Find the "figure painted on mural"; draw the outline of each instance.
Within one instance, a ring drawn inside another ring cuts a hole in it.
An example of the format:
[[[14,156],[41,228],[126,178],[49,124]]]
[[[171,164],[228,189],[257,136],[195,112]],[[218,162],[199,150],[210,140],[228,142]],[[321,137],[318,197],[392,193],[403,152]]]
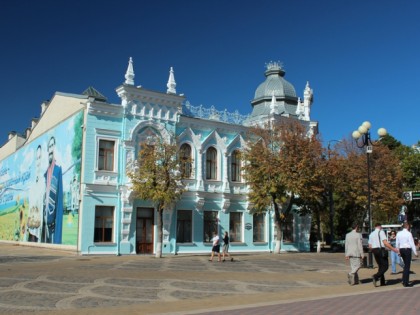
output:
[[[225,262],[225,256],[231,258],[231,262],[232,261],[234,260],[232,256],[229,253],[229,243],[230,239],[227,231],[226,231],[223,238],[224,243],[223,248],[223,260],[221,261]]]
[[[71,213],[73,218],[78,211],[79,205],[79,190],[80,186],[78,181],[76,175],[74,175],[73,179],[70,185],[71,191]]]
[[[212,243],[212,251],[211,256],[209,261],[213,261],[213,258],[216,253],[218,256],[218,262],[221,262],[220,246],[220,242],[219,237],[217,233],[218,232],[214,232],[213,234]]]
[[[43,240],[47,243],[61,244],[62,240],[63,210],[63,195],[62,172],[62,168],[56,164],[55,155],[54,157],[55,152],[56,140],[52,135],[48,143],[48,168],[44,175],[46,185],[44,205]]]
[[[28,220],[27,225],[29,234],[28,241],[33,242],[37,242],[41,241],[41,233],[43,218],[42,213],[44,204],[43,199],[45,188],[45,180],[43,175],[41,166],[42,164],[42,149],[40,144],[36,149],[36,153],[34,181],[30,189],[29,196],[29,209]]]
[[[345,258],[349,261],[350,265],[350,271],[348,274],[348,282],[351,286],[359,283],[358,270],[360,269],[364,255],[362,243],[362,235],[358,231],[358,225],[354,224],[352,227],[352,231],[346,234],[345,243]]]

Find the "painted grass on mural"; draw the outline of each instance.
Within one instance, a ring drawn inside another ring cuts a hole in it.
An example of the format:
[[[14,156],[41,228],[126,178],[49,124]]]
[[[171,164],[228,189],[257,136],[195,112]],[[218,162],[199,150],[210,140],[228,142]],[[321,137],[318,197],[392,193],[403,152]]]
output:
[[[0,239],[14,241],[27,241],[27,231],[26,224],[28,219],[26,211],[23,210],[28,208],[28,205],[25,201],[23,205],[15,206],[5,209],[0,214]],[[69,245],[77,245],[78,221],[79,217],[77,213],[73,214],[70,213],[63,216],[63,231],[62,244]]]

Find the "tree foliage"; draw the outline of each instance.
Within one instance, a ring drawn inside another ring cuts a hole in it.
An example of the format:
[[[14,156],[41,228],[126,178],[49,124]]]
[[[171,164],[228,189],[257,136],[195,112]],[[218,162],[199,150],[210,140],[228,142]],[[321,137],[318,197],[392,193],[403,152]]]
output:
[[[74,126],[74,139],[72,145],[71,151],[72,157],[75,162],[74,174],[79,174],[80,177],[81,165],[82,150],[83,134],[83,130],[82,128],[84,116],[82,111],[76,116]]]
[[[354,142],[350,140],[343,140],[339,147],[341,151],[337,160],[338,180],[334,182],[334,190],[337,197],[335,204],[339,220],[337,229],[342,235],[354,221],[360,224],[367,222],[368,214],[368,173],[367,160],[369,156],[370,188],[372,219],[373,222],[392,223],[397,217],[398,212],[402,202],[402,174],[398,157],[389,149],[388,144],[383,144],[379,141],[374,144],[372,153],[368,156],[364,149],[358,148]]]
[[[282,223],[292,209],[293,205],[299,205],[295,209],[303,215],[311,210],[309,205],[320,200],[323,189],[321,182],[323,177],[322,156],[322,148],[318,138],[308,135],[307,129],[297,121],[291,120],[282,120],[263,127],[257,127],[253,128],[246,148],[243,153],[246,162],[244,168],[244,177],[250,188],[248,197],[256,213],[265,212],[273,206],[274,210],[275,223],[277,228],[277,237],[276,252],[280,253],[280,242],[282,235],[281,231]]]
[[[134,171],[128,172],[128,176],[131,180],[134,194],[138,198],[152,202],[158,214],[158,239],[156,253],[156,257],[162,257],[163,227],[162,214],[165,209],[170,209],[181,196],[184,190],[184,186],[182,182],[182,175],[180,171],[180,163],[177,146],[176,144],[166,143],[159,137],[155,137],[147,143],[142,143],[138,156],[137,167]]]

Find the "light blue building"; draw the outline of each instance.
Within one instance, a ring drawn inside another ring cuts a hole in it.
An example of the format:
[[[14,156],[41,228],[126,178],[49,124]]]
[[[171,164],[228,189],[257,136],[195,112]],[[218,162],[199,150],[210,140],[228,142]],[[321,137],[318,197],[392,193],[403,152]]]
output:
[[[268,252],[274,250],[276,240],[272,210],[264,214],[252,215],[252,206],[247,199],[248,188],[241,175],[241,162],[238,153],[245,144],[248,127],[284,117],[300,120],[311,133],[318,133],[318,123],[310,120],[310,109],[312,102],[312,91],[307,82],[302,101],[297,96],[294,86],[284,79],[285,73],[279,63],[269,63],[265,74],[266,78],[257,88],[251,105],[252,111],[248,116],[190,104],[183,95],[177,94],[174,72],[171,67],[166,92],[158,92],[135,86],[133,64],[130,57],[124,83],[115,90],[122,101],[118,104],[112,104],[95,89],[89,88],[81,95],[56,93],[51,101],[42,105],[41,117],[33,122],[24,135],[10,133],[8,142],[0,148],[0,193],[10,197],[0,201],[0,224],[8,226],[8,232],[0,236],[1,240],[34,243],[38,246],[55,246],[72,249],[84,254],[146,254],[155,252],[157,236],[156,214],[150,202],[134,198],[126,171],[134,167],[140,144],[152,135],[158,135],[167,140],[175,136],[183,153],[191,157],[193,162],[188,170],[190,177],[186,180],[187,190],[173,208],[164,210],[163,221],[164,229],[163,254],[210,253],[212,232],[217,230],[221,236],[227,230],[231,238],[230,252]],[[291,216],[287,218],[281,248],[286,251],[309,251],[310,217]],[[46,216],[46,208],[55,210],[45,196],[51,196],[48,173],[52,165],[60,165],[63,175],[63,211],[57,212],[54,223]],[[62,224],[62,242],[49,242],[46,235]],[[11,163],[18,158],[24,161],[36,156],[41,161],[37,165],[34,159],[20,171]],[[26,172],[28,180],[21,180],[22,172]],[[51,163],[51,152],[55,152],[54,159],[55,163]],[[36,193],[42,200],[30,196]],[[44,178],[44,183],[39,184],[39,178]],[[51,147],[53,137],[55,149]]]

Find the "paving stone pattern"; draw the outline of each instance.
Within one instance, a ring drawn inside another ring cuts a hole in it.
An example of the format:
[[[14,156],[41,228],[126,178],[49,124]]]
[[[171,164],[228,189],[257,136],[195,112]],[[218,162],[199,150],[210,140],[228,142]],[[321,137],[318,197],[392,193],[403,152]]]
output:
[[[13,254],[13,249],[7,248],[12,254],[0,257],[0,314],[14,314],[59,313],[63,311],[114,308],[134,306],[181,301],[193,301],[209,299],[214,301],[231,296],[242,296],[246,302],[247,297],[264,294],[276,294],[283,295],[291,290],[339,287],[347,286],[346,275],[348,268],[342,254],[321,254],[311,253],[238,255],[233,262],[208,262],[208,256],[170,256],[159,259],[149,256],[134,255],[130,256],[79,256],[57,253],[53,255],[23,255],[29,251],[40,251],[31,249]],[[364,283],[367,288],[374,290],[372,284]],[[398,285],[398,277],[394,277],[394,283]],[[413,261],[413,265],[419,265],[419,261]],[[7,246],[0,244],[0,250]],[[42,250],[48,254],[51,250]],[[412,275],[412,279],[416,279],[416,275]],[[231,314],[246,314],[242,312]],[[216,312],[207,314],[220,314]]]

